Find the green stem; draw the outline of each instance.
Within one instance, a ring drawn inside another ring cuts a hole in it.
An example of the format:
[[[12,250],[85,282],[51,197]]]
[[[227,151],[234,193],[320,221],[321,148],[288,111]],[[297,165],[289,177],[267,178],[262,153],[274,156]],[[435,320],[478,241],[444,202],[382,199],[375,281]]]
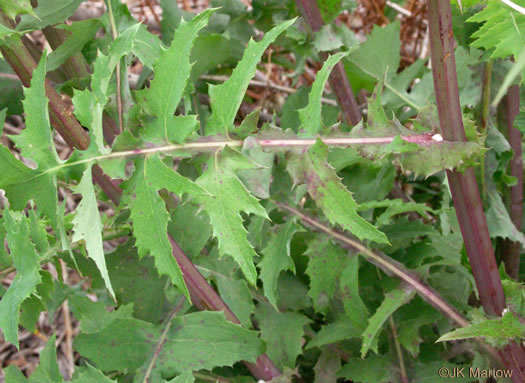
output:
[[[481,119],[480,134],[485,136],[487,129],[490,113],[491,88],[493,61],[489,60],[485,65],[483,77],[482,102],[481,115]],[[482,200],[485,201],[487,189],[486,184],[486,176],[485,155],[482,155],[480,160],[481,178]]]
[[[116,95],[118,112],[119,132],[122,132],[123,128],[123,108],[121,88],[121,70],[120,59],[117,63],[115,72],[116,74]],[[111,0],[107,0],[107,5],[111,29],[113,40],[116,40],[118,36],[118,30],[116,26],[112,8]]]

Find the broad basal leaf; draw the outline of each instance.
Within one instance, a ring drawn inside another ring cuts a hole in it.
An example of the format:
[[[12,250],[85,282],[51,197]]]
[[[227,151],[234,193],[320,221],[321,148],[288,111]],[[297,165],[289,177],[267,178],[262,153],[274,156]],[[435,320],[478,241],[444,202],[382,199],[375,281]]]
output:
[[[489,319],[476,323],[470,324],[469,326],[457,329],[442,336],[437,341],[446,341],[462,339],[467,339],[477,337],[482,337],[491,344],[496,347],[501,347],[514,340],[519,341],[525,338],[525,325],[521,323],[519,319],[514,313],[507,311],[501,318],[495,319]]]
[[[414,290],[402,286],[385,294],[385,298],[377,310],[369,320],[368,325],[362,335],[361,357],[365,357],[369,350],[376,341],[376,339],[385,321],[400,307],[408,302],[415,294]],[[377,354],[377,343],[374,350]]]
[[[180,195],[184,193],[195,194],[207,194],[203,189],[170,169],[155,156],[136,161],[136,170],[132,179],[134,187],[134,195],[130,203],[133,230],[140,258],[149,253],[154,257],[156,266],[160,275],[167,274],[175,285],[189,297],[188,291],[184,282],[181,270],[172,254],[172,247],[167,235],[168,215],[164,202],[157,192],[161,187]]]
[[[94,65],[93,74],[91,78],[91,90],[87,89],[80,91],[76,91],[72,100],[75,107],[75,115],[83,125],[89,128],[91,137],[90,152],[105,153],[109,151],[104,147],[102,124],[102,117],[105,106],[108,100],[107,95],[110,79],[120,59],[131,52],[138,29],[141,24],[135,24],[118,36],[113,42],[107,56],[100,53]]]
[[[304,131],[303,135],[314,136],[320,132],[323,127],[321,112],[322,105],[321,101],[327,80],[334,66],[344,57],[348,55],[348,52],[340,52],[332,56],[329,56],[323,65],[322,69],[317,74],[309,95],[309,101],[306,107],[298,111],[301,124],[300,133]]]
[[[29,227],[27,218],[23,215],[20,215],[20,220],[14,218],[6,208],[4,211],[4,223],[7,234],[7,239],[10,252],[17,273],[9,288],[0,301],[0,328],[4,335],[4,339],[14,345],[18,348],[18,331],[19,309],[23,301],[36,291],[36,287],[41,281],[39,270],[40,268],[38,256],[29,235]]]
[[[219,248],[221,256],[226,254],[232,256],[239,265],[250,284],[255,285],[257,274],[252,258],[257,254],[247,239],[241,212],[252,213],[267,218],[267,214],[265,210],[252,195],[248,192],[235,173],[243,169],[253,169],[257,166],[235,150],[226,147],[223,151],[216,153],[208,162],[208,168],[205,172],[196,182],[214,196],[199,196],[195,201],[200,204],[210,218],[214,233],[219,242]]]
[[[279,367],[285,367],[294,368],[297,356],[301,353],[302,347],[302,339],[304,332],[303,327],[311,321],[308,318],[301,314],[293,312],[287,312],[281,313],[277,311],[270,305],[262,303],[256,310],[256,317],[261,330],[262,338],[267,343],[267,356]]]
[[[171,375],[192,370],[210,369],[221,366],[229,366],[238,361],[243,360],[254,362],[264,349],[264,344],[258,337],[257,332],[244,329],[240,326],[227,321],[222,312],[203,311],[176,317],[163,327],[134,319],[116,319],[101,331],[91,334],[80,334],[75,339],[75,349],[83,356],[90,360],[103,371],[129,371],[142,373],[151,363],[151,359],[157,349],[158,353],[156,360],[152,364],[152,376]]]
[[[82,199],[77,207],[75,217],[73,220],[74,229],[73,242],[84,240],[88,256],[95,262],[101,274],[106,286],[114,299],[115,295],[110,281],[106,264],[102,236],[103,227],[101,220],[91,174],[91,166],[88,166],[84,173],[80,182],[77,187],[73,188],[73,191],[82,195]]]
[[[304,230],[292,219],[283,225],[274,227],[275,231],[271,236],[270,242],[262,251],[263,256],[262,260],[258,265],[261,270],[261,280],[263,281],[264,293],[272,305],[276,308],[278,300],[277,295],[277,283],[281,272],[287,270],[295,272],[295,266],[290,254],[290,243],[294,234]]]
[[[148,112],[157,119],[147,125],[143,134],[144,138],[150,141],[157,142],[164,141],[181,143],[196,126],[195,124],[189,130],[177,123],[174,113],[181,99],[191,72],[192,65],[190,64],[189,59],[193,43],[199,31],[206,26],[211,15],[216,9],[209,9],[194,17],[188,22],[182,20],[176,31],[175,36],[170,48],[163,50],[160,57],[154,66],[155,75],[149,88],[138,93],[139,98]]]
[[[271,43],[285,30],[296,21],[293,19],[282,23],[266,33],[263,39],[256,43],[251,39],[245,51],[242,59],[232,73],[229,79],[220,85],[209,85],[209,91],[212,114],[207,123],[207,134],[222,133],[227,134],[233,127],[234,120],[250,81],[255,73],[257,64],[260,60],[264,52]]]
[[[358,206],[351,194],[341,182],[335,171],[327,162],[328,148],[322,141],[318,140],[319,141],[305,153],[300,156],[294,155],[288,160],[288,170],[293,178],[294,184],[306,184],[308,192],[311,197],[322,210],[329,220],[334,224],[338,224],[359,238],[371,240],[380,243],[389,243],[385,235],[357,214],[356,210]]]

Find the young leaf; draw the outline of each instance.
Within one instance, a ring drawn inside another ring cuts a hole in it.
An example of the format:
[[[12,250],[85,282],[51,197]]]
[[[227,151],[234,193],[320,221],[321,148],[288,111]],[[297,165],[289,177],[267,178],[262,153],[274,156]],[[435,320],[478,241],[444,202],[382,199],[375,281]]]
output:
[[[91,78],[91,90],[87,89],[80,91],[75,91],[72,101],[75,107],[75,115],[83,125],[89,128],[92,141],[90,145],[92,149],[87,150],[102,153],[107,153],[108,151],[104,146],[102,122],[103,111],[108,99],[107,94],[111,77],[120,59],[131,52],[134,42],[135,37],[141,24],[134,24],[116,38],[113,42],[107,56],[100,53],[94,65],[93,74]]]
[[[196,182],[214,196],[199,196],[195,200],[209,216],[214,230],[214,236],[219,240],[219,248],[221,256],[226,254],[232,256],[238,264],[249,282],[255,286],[257,274],[252,258],[257,254],[247,239],[246,233],[240,213],[243,212],[256,214],[264,218],[268,218],[265,210],[252,195],[248,192],[235,173],[240,170],[257,168],[256,166],[237,151],[227,147],[222,151],[215,154],[208,162],[208,168]]]
[[[199,31],[206,26],[215,9],[209,9],[194,17],[188,22],[182,20],[175,33],[174,39],[171,45],[167,50],[163,50],[158,60],[154,66],[155,75],[150,87],[138,93],[139,98],[148,112],[157,119],[147,126],[142,135],[146,140],[156,142],[183,142],[188,133],[181,129],[178,125],[174,113],[182,97],[191,72],[191,66],[189,59],[193,43]]]
[[[306,107],[298,111],[301,124],[304,135],[310,136],[314,136],[322,130],[323,126],[321,112],[321,101],[327,80],[334,66],[344,57],[348,55],[348,52],[340,52],[328,57],[322,68],[317,74],[309,95],[309,101]]]
[[[234,120],[250,81],[255,73],[257,64],[260,60],[264,52],[271,43],[285,30],[295,22],[295,18],[282,23],[267,32],[262,40],[256,43],[252,40],[250,40],[242,59],[232,73],[229,79],[220,85],[209,85],[210,102],[212,110],[212,114],[207,123],[207,134],[222,133],[227,134],[233,127]]]
[[[291,219],[283,225],[276,227],[276,233],[272,235],[269,243],[262,251],[263,256],[262,261],[257,265],[261,268],[261,273],[260,277],[263,283],[265,295],[273,306],[277,309],[277,284],[281,271],[288,270],[295,272],[295,266],[290,254],[290,243],[295,233],[299,232],[304,230],[292,219]]]
[[[303,254],[309,258],[308,265],[305,272],[310,278],[310,286],[308,296],[312,299],[314,308],[317,312],[326,313],[336,289],[338,276],[343,269],[346,259],[346,254],[340,247],[336,246],[328,239],[324,237],[318,236],[310,242],[307,251]]]
[[[514,340],[519,341],[525,338],[525,325],[521,323],[519,319],[514,313],[507,311],[501,318],[495,319],[489,319],[476,323],[470,324],[469,326],[457,329],[442,336],[438,339],[438,342],[462,339],[467,339],[475,337],[483,337],[491,344],[496,347],[501,347]]]
[[[154,376],[206,369],[222,366],[229,366],[240,360],[255,361],[264,349],[264,344],[258,337],[257,332],[244,329],[228,321],[222,312],[203,311],[176,317],[163,327],[134,319],[116,319],[103,329],[95,333],[78,335],[75,340],[75,349],[83,356],[91,360],[103,371],[136,371],[148,364],[157,348],[158,355],[156,364],[151,367]]]
[[[72,188],[74,192],[82,195],[82,199],[77,208],[75,216],[73,220],[74,229],[73,242],[84,240],[85,242],[88,255],[96,264],[101,274],[106,286],[113,298],[116,298],[110,281],[106,264],[102,236],[103,226],[101,222],[100,214],[98,208],[98,204],[92,180],[91,166],[88,166],[84,172],[81,180],[77,187]]]
[[[410,301],[415,294],[414,290],[403,286],[385,294],[385,298],[377,310],[369,320],[368,325],[362,335],[363,340],[361,350],[361,357],[364,358],[375,341],[385,321],[400,307]]]
[[[295,155],[288,160],[288,170],[291,175],[295,185],[300,184],[306,184],[308,192],[311,197],[322,210],[332,224],[338,224],[362,240],[366,239],[374,241],[378,243],[388,243],[386,236],[376,228],[358,215],[356,210],[358,206],[351,194],[341,182],[335,171],[327,162],[328,148],[322,141],[318,140],[316,144],[310,148],[307,152],[300,156]]]
[[[20,216],[20,221],[16,220],[6,208],[4,211],[4,223],[7,234],[7,239],[11,256],[17,273],[9,288],[0,301],[0,327],[4,334],[4,339],[19,348],[18,337],[18,331],[19,309],[23,301],[36,291],[36,287],[41,281],[39,270],[40,268],[38,256],[29,235],[29,230],[28,219],[23,215]]]
[[[153,187],[153,181],[149,179],[149,175],[147,171],[149,166],[145,165],[150,159],[136,161],[136,170],[131,181],[134,187],[134,196],[131,200],[130,204],[131,214],[131,219],[133,223],[133,232],[136,239],[136,243],[139,253],[139,257],[149,254],[154,257],[156,266],[160,275],[167,274],[170,278],[173,284],[179,288],[188,298],[189,293],[185,284],[180,268],[172,254],[172,247],[167,236],[168,214],[164,202],[159,195],[156,188]]]
[[[302,314],[291,312],[281,313],[277,311],[270,305],[264,303],[259,305],[256,311],[256,317],[260,326],[262,339],[267,343],[267,354],[271,360],[279,366],[285,367],[294,368],[297,356],[301,353],[302,345],[302,339],[304,332],[303,327],[311,321]]]

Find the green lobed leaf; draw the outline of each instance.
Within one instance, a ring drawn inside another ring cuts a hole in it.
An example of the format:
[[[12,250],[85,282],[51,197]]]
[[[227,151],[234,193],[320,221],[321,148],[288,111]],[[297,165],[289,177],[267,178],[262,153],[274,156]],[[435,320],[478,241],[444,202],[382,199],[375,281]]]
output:
[[[358,383],[385,383],[393,381],[395,378],[394,372],[396,368],[395,367],[387,356],[383,355],[372,355],[364,359],[354,358],[350,359],[346,365],[338,372],[338,376],[352,381]]]
[[[314,368],[315,374],[315,378],[314,383],[337,383],[337,373],[341,366],[341,359],[338,355],[327,348],[324,348]]]
[[[355,256],[348,256],[345,264],[342,270],[339,282],[343,304],[348,320],[353,328],[360,330],[361,334],[365,329],[368,322],[368,310],[359,293],[359,289],[360,285],[359,280],[359,257],[354,255]]]
[[[318,331],[307,345],[306,350],[316,347],[320,347],[325,345],[334,343],[353,338],[359,338],[363,329],[354,327],[347,317],[340,317],[334,321],[325,325]]]
[[[57,359],[55,342],[56,344],[56,334],[53,334],[50,338],[46,344],[44,348],[40,353],[40,362],[37,368],[31,376],[29,380],[30,383],[38,383],[42,382],[57,383],[62,383],[63,379],[60,373]]]
[[[80,91],[76,90],[72,100],[75,107],[75,115],[81,123],[89,129],[91,138],[90,150],[98,153],[107,153],[108,151],[104,146],[102,122],[104,108],[108,100],[107,93],[112,74],[121,58],[131,52],[133,47],[135,37],[141,24],[135,24],[119,35],[112,43],[107,56],[100,53],[95,62],[91,79],[91,90],[87,89]]]
[[[98,207],[98,203],[93,184],[91,166],[88,166],[84,172],[81,180],[77,187],[71,188],[74,192],[82,195],[82,199],[77,207],[75,216],[73,220],[74,232],[72,240],[74,242],[84,240],[88,256],[94,261],[98,268],[108,290],[113,298],[115,298],[115,293],[111,284],[106,264],[102,235],[103,228]]]
[[[250,81],[255,73],[257,64],[260,60],[264,52],[273,41],[285,30],[295,22],[295,18],[282,23],[267,32],[262,40],[256,43],[250,39],[248,46],[245,51],[242,59],[238,64],[227,81],[220,85],[209,85],[209,92],[212,114],[207,123],[207,134],[222,133],[227,135],[233,127],[234,120]]]
[[[303,327],[311,321],[302,314],[291,312],[278,312],[270,305],[262,303],[256,308],[256,316],[261,332],[261,336],[267,345],[267,356],[280,368],[284,367],[295,368],[296,357],[301,353],[302,345],[302,339],[304,332]]]
[[[497,237],[506,238],[520,243],[525,248],[525,235],[514,225],[504,204],[499,194],[495,191],[489,195],[489,207],[486,214],[486,217],[490,235],[493,238]]]
[[[252,258],[257,255],[246,237],[247,232],[243,225],[243,221],[240,212],[252,213],[268,219],[266,211],[246,189],[235,173],[240,170],[257,168],[255,164],[251,162],[239,152],[227,147],[223,150],[215,154],[208,162],[208,169],[195,181],[214,196],[200,196],[194,199],[209,216],[213,229],[213,233],[219,242],[220,256],[231,255],[239,265],[250,284],[255,285],[257,277],[257,273]]]
[[[136,250],[130,242],[118,247],[111,253],[107,255],[106,261],[109,275],[115,290],[116,298],[119,305],[124,305],[133,303],[133,316],[138,319],[154,323],[159,323],[162,319],[166,312],[165,308],[166,304],[166,288],[167,276],[159,277],[152,257],[146,257],[139,259]]]
[[[215,9],[209,9],[194,17],[188,22],[182,20],[175,33],[174,39],[170,47],[166,50],[162,50],[160,57],[154,65],[154,77],[149,88],[137,93],[145,108],[156,120],[146,126],[143,136],[147,140],[155,142],[174,142],[181,143],[188,133],[180,132],[181,128],[174,117],[174,113],[182,97],[191,73],[191,66],[189,59],[193,43],[199,31],[206,26]]]
[[[192,204],[187,203],[178,206],[171,211],[171,219],[168,224],[169,232],[172,237],[190,258],[197,257],[212,235],[212,229],[208,219],[203,212],[200,212],[198,207]]]
[[[316,311],[326,314],[336,290],[339,275],[343,269],[346,262],[346,254],[340,247],[336,246],[328,239],[324,237],[318,236],[308,244],[308,248],[304,255],[308,257],[308,265],[305,272],[310,278],[310,282],[308,296],[313,300],[313,306]]]
[[[87,368],[82,371],[79,376],[71,381],[73,383],[115,383],[118,381],[110,379],[106,376],[100,371],[94,367],[87,363]]]
[[[36,291],[36,287],[41,281],[39,272],[40,268],[38,255],[30,237],[28,220],[24,215],[20,215],[20,219],[15,218],[6,208],[4,211],[4,224],[6,231],[6,237],[13,263],[17,273],[13,281],[5,294],[0,301],[0,327],[4,335],[4,339],[19,348],[18,337],[19,308],[23,301]]]
[[[295,272],[295,267],[290,252],[290,243],[295,233],[305,231],[295,221],[294,219],[290,219],[289,221],[282,225],[274,227],[274,231],[268,244],[262,251],[263,257],[261,261],[258,265],[261,270],[260,277],[263,283],[264,293],[272,305],[278,309],[277,285],[280,273],[286,270]]]
[[[525,47],[525,43],[523,37],[525,34],[525,16],[500,1],[494,0],[488,0],[486,6],[479,12],[475,14],[466,21],[470,22],[483,23],[483,25],[471,35],[475,40],[472,45],[479,48],[483,48],[487,50],[494,50],[491,55],[491,58],[505,58],[511,56],[517,59],[520,53]]]
[[[19,0],[15,1],[11,0],[0,0],[0,9],[10,18],[14,19],[16,15],[24,14],[31,15],[35,15],[34,11],[31,4],[31,0]]]
[[[219,274],[215,274],[215,278],[219,294],[227,305],[237,317],[241,323],[245,328],[252,328],[251,317],[255,310],[255,306],[252,298],[252,294],[245,280],[241,279],[236,279]]]
[[[362,335],[363,340],[361,350],[361,357],[364,358],[373,344],[386,320],[400,307],[410,301],[415,294],[413,290],[403,286],[385,294],[385,298],[379,307],[369,320],[368,325]]]
[[[495,319],[487,319],[477,323],[472,323],[466,327],[460,328],[445,334],[438,339],[438,342],[472,338],[477,337],[483,337],[492,345],[496,347],[501,347],[509,343],[514,340],[519,341],[525,337],[525,325],[521,323],[519,319],[514,313],[507,311],[501,318]]]
[[[156,188],[153,187],[153,183],[160,181],[154,176],[150,181],[148,170],[152,165],[147,163],[152,160],[148,158],[145,160],[137,160],[135,173],[132,178],[132,182],[134,187],[134,195],[130,202],[131,215],[131,219],[133,223],[133,233],[136,239],[136,243],[141,259],[145,254],[149,254],[154,257],[157,270],[161,276],[165,274],[169,276],[173,284],[176,286],[189,298],[189,293],[185,284],[181,270],[172,254],[172,247],[167,234],[167,228],[169,216],[163,200],[159,195]],[[177,182],[176,186],[181,186]]]
[[[313,136],[321,132],[323,126],[321,112],[322,103],[321,102],[326,83],[333,68],[342,58],[348,55],[348,52],[340,52],[328,57],[324,63],[322,69],[317,74],[309,95],[309,101],[306,107],[298,111],[301,124],[301,132],[304,131],[304,135]]]
[[[81,51],[84,46],[95,37],[96,34],[102,25],[99,19],[88,19],[85,20],[74,22],[70,25],[62,24],[64,25],[55,26],[56,29],[60,29],[68,32],[69,34],[64,42],[49,55],[49,59],[47,67],[48,72],[59,68],[68,58]]]
[[[366,239],[374,241],[378,243],[388,243],[387,237],[371,224],[357,214],[358,205],[354,200],[351,194],[341,182],[335,171],[327,162],[328,148],[320,139],[307,152],[300,156],[295,155],[290,158],[287,166],[295,185],[305,183],[310,196],[333,224],[338,224],[362,240]]]
[[[194,383],[195,381],[195,379],[191,371],[187,371],[169,381],[168,383]]]
[[[203,311],[176,317],[163,327],[134,319],[116,319],[100,331],[90,334],[81,334],[76,337],[74,345],[76,350],[103,371],[136,371],[149,361],[158,346],[160,347],[152,372],[154,376],[158,374],[165,375],[203,369],[210,369],[221,366],[229,366],[238,361],[243,360],[254,362],[264,349],[264,345],[255,331],[250,331],[228,321],[222,312]]]
[[[358,211],[365,211],[368,209],[387,208],[376,218],[376,223],[379,227],[391,223],[391,218],[399,214],[410,212],[416,212],[423,216],[428,212],[433,212],[433,209],[422,203],[410,202],[406,202],[401,199],[387,199],[380,201],[371,201],[363,203],[359,206]]]
[[[30,12],[24,12],[30,16],[23,16],[17,27],[18,30],[35,29],[42,29],[47,26],[62,23],[71,16],[82,2],[84,0],[38,0],[38,7]],[[17,0],[16,3],[22,4],[27,2],[30,3],[30,0]],[[9,2],[13,1],[7,0]]]
[[[270,189],[272,177],[272,173],[275,156],[275,152],[268,152],[264,151],[253,136],[250,136],[244,140],[242,151],[243,154],[257,163],[264,166],[258,169],[242,170],[239,172],[239,176],[244,184],[252,194],[259,198],[266,199],[270,197]],[[243,121],[243,125],[253,113],[253,112]]]

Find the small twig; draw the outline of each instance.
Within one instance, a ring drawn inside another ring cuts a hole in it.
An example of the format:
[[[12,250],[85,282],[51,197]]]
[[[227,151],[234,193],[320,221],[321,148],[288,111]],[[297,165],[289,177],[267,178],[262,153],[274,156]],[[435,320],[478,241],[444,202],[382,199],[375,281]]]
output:
[[[146,372],[143,379],[143,383],[149,383],[149,377],[156,363],[158,357],[166,340],[172,321],[177,314],[183,306],[185,298],[181,297],[176,305],[169,315],[165,323],[165,327],[163,332],[157,343],[154,354],[149,364]]]
[[[525,15],[525,8],[520,6],[509,0],[501,0],[502,2],[516,11],[520,13]]]
[[[62,311],[64,323],[65,331],[65,354],[67,362],[67,375],[66,379],[71,379],[73,375],[75,362],[74,361],[72,341],[73,337],[73,332],[71,318],[69,309],[68,300],[65,300],[62,306]],[[68,274],[67,267],[64,261],[60,258],[60,262],[62,269],[63,282],[67,284]]]
[[[118,113],[119,130],[120,134],[123,130],[123,110],[121,90],[121,82],[120,59],[116,66],[116,93]],[[118,36],[118,31],[116,26],[112,8],[111,0],[107,0],[107,7],[108,11],[112,35],[113,40],[116,40]]]
[[[398,337],[397,329],[392,314],[389,318],[389,323],[391,328],[393,340],[395,345],[396,351],[397,356],[398,356],[401,379],[402,383],[409,383],[407,372],[401,347]]]
[[[412,17],[412,13],[399,5],[391,1],[387,0],[386,3],[386,5],[399,13],[403,15],[408,17]]]

